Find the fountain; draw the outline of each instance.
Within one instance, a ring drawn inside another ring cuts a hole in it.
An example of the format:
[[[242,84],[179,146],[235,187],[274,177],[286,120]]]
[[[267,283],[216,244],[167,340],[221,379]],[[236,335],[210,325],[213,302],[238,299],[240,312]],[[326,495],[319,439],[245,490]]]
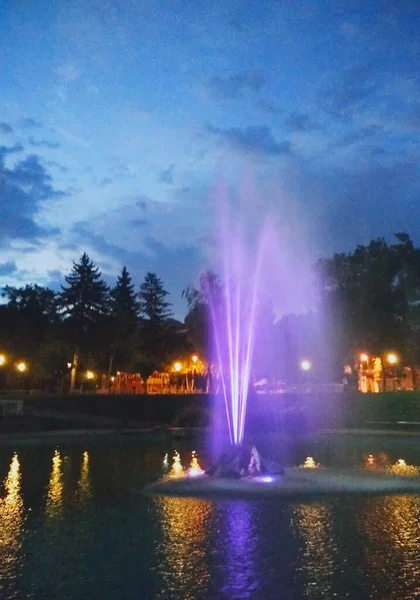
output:
[[[175,477],[148,486],[146,491],[159,494],[205,496],[211,495],[268,496],[294,498],[336,493],[397,493],[420,492],[420,480],[404,476],[404,472],[375,474],[357,471],[321,469],[312,457],[308,457],[301,467],[286,469],[273,461],[264,459],[255,446],[247,447],[244,441],[247,409],[256,334],[259,329],[259,300],[262,290],[264,266],[268,258],[272,232],[267,219],[258,228],[258,220],[250,216],[246,208],[232,208],[225,189],[220,192],[221,237],[220,242],[223,283],[215,286],[213,281],[209,281],[209,289],[205,290],[211,317],[212,329],[213,361],[217,367],[229,440],[229,445],[218,449],[218,457],[204,473],[196,462],[185,473],[178,458],[172,469],[175,473]],[[218,441],[221,437],[220,432],[213,431],[213,438]],[[258,346],[258,352],[266,350]]]

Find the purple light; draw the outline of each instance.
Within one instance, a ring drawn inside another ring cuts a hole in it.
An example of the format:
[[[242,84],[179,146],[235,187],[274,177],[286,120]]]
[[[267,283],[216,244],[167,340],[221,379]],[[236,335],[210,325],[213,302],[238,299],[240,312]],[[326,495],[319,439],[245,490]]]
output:
[[[261,476],[263,477],[259,477],[256,479],[260,482],[266,483],[270,483],[274,481],[274,478],[271,476]]]
[[[221,390],[223,394],[231,444],[238,446],[243,442],[252,361],[253,357],[255,334],[258,327],[258,296],[260,292],[260,277],[267,237],[264,225],[259,227],[257,222],[249,223],[249,212],[245,208],[241,211],[236,207],[230,209],[230,201],[224,187],[219,194],[221,213],[221,234],[220,247],[222,251],[223,273],[223,281],[221,297],[210,303],[213,326],[215,358],[217,363]],[[241,219],[241,213],[247,219],[248,229]],[[250,224],[254,241],[250,240]]]

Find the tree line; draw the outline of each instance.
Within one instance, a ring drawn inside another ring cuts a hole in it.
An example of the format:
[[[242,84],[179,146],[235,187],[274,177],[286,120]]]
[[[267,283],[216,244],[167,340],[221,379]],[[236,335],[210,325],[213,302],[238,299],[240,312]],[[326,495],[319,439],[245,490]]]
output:
[[[86,253],[73,266],[59,292],[37,285],[18,287],[6,286],[3,290],[4,304],[0,306],[0,352],[15,360],[26,360],[30,366],[28,373],[33,385],[59,387],[68,380],[69,364],[77,360],[79,373],[89,369],[103,373],[119,371],[138,372],[145,377],[194,351],[206,358],[210,355],[211,307],[223,301],[223,283],[216,273],[210,272],[203,273],[197,287],[189,286],[182,292],[188,307],[183,327],[174,320],[169,294],[160,278],[154,273],[147,273],[137,291],[125,266],[114,284],[109,288],[98,269]],[[357,246],[352,252],[336,254],[329,258],[320,259],[314,266],[314,309],[304,315],[287,315],[276,321],[271,302],[261,294],[259,306],[260,316],[253,367],[255,377],[297,378],[299,358],[308,358],[314,361],[319,378],[326,380],[339,380],[343,365],[354,363],[356,353],[365,352],[379,357],[392,350],[401,355],[402,363],[411,366],[420,364],[420,251],[407,233],[396,233],[392,244],[381,238]],[[11,370],[1,369],[2,376],[16,377]]]
[[[74,262],[72,268],[59,292],[37,285],[18,287],[7,286],[3,289],[4,305],[0,306],[0,351],[8,357],[8,362],[25,359],[30,367],[27,377],[31,379],[32,386],[62,388],[73,366],[80,373],[90,370],[105,373],[119,371],[140,373],[146,378],[155,370],[160,370],[170,362],[192,350],[191,343],[184,331],[179,329],[173,319],[172,306],[168,299],[169,294],[160,278],[154,273],[148,271],[137,292],[127,267],[123,267],[114,285],[110,288],[104,281],[101,272],[85,252],[78,262]],[[3,377],[16,378],[13,369],[2,369]]]

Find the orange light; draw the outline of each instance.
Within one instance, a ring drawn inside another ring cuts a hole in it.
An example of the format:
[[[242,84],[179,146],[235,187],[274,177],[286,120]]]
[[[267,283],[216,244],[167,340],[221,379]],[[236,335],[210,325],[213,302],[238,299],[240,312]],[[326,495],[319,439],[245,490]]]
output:
[[[6,362],[6,356],[4,354],[0,354],[0,366],[3,366]]]
[[[362,353],[360,356],[361,363],[362,362],[368,362],[369,358],[369,357],[366,353]]]
[[[175,362],[174,365],[174,369],[176,372],[180,372],[182,368],[182,364],[179,362]]]
[[[95,377],[95,375],[92,371],[88,370],[85,375],[88,380],[93,380]]]
[[[27,370],[27,366],[25,362],[21,361],[23,362],[19,362],[16,366],[17,370],[22,373],[26,371]]]
[[[192,358],[192,360],[195,364],[198,360],[198,356],[197,355],[193,355]]]

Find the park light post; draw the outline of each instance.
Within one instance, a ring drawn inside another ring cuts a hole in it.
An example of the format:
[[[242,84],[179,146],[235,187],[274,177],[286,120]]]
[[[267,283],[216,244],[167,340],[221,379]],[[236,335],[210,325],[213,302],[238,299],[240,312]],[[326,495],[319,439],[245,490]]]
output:
[[[396,391],[396,370],[399,359],[398,355],[393,352],[389,352],[386,356],[386,360],[389,365],[390,365],[391,369],[393,385],[393,391]]]

